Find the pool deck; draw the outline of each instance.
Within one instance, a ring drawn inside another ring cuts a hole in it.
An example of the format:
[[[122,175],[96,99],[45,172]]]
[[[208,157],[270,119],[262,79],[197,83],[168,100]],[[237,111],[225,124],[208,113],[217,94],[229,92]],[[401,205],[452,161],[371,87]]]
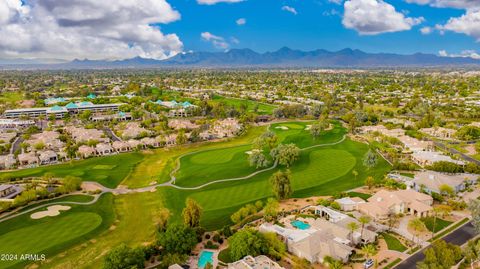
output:
[[[200,269],[198,265],[198,264],[200,257],[202,251],[208,251],[213,253],[212,257],[213,263],[213,267],[211,268],[217,268],[218,266],[218,258],[219,250],[217,249],[201,249],[198,253],[193,256],[190,257],[188,264],[189,264],[191,269]]]

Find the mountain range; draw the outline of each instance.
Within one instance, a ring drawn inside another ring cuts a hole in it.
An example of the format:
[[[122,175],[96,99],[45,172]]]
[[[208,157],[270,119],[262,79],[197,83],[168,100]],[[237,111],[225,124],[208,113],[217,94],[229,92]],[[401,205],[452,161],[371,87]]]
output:
[[[431,54],[418,53],[409,55],[386,53],[367,53],[360,50],[349,48],[334,52],[321,49],[310,51],[295,50],[284,47],[274,52],[258,53],[250,49],[233,49],[223,52],[196,52],[180,53],[173,57],[163,60],[148,59],[139,57],[129,59],[112,61],[100,60],[75,60],[64,63],[42,64],[17,64],[13,63],[5,64],[0,63],[0,67],[6,68],[49,69],[75,69],[140,68],[370,68],[391,67],[395,68],[402,67],[463,67],[467,66],[480,67],[480,60],[466,57],[444,57]]]

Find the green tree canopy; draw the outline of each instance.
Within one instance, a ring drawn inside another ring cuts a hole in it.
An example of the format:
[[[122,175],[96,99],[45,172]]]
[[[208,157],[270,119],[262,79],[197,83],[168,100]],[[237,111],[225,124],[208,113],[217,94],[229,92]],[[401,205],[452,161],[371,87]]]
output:
[[[121,244],[108,252],[105,258],[104,263],[104,269],[131,269],[144,268],[145,255],[143,251],[139,248],[135,248],[133,249],[124,244]]]
[[[165,232],[159,233],[158,238],[158,244],[163,247],[166,252],[170,253],[189,254],[198,242],[196,232],[191,228],[187,226],[179,224],[172,224],[167,227]]]
[[[270,182],[272,186],[274,194],[278,200],[282,200],[290,197],[290,196],[293,192],[291,185],[291,174],[289,170],[285,171],[279,171],[273,174],[270,179]]]

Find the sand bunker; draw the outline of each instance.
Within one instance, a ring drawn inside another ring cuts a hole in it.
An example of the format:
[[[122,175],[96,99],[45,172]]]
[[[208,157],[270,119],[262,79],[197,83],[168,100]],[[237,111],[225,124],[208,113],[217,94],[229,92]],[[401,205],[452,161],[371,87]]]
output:
[[[60,213],[60,211],[65,211],[70,209],[71,208],[70,206],[54,205],[55,206],[51,206],[47,207],[47,210],[43,211],[36,212],[30,215],[32,216],[29,216],[33,219],[40,219],[49,216],[49,217],[58,216]]]
[[[279,126],[275,127],[277,129],[286,130],[290,129],[286,126]]]
[[[244,152],[248,155],[250,155],[257,152],[261,152],[264,150],[254,149],[250,151],[248,151]]]

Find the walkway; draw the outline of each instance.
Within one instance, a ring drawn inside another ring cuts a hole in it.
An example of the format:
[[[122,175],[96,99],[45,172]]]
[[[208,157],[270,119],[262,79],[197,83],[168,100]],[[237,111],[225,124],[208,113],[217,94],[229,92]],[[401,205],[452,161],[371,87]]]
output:
[[[76,202],[53,202],[41,205],[20,213],[16,214],[14,212],[6,217],[1,218],[0,222],[10,219],[15,217],[38,209],[39,208],[49,205],[62,204],[68,204],[89,205],[95,203],[102,194],[107,193],[111,193],[116,195],[134,193],[149,192],[153,192],[159,187],[171,187],[182,190],[197,190],[215,184],[234,181],[246,180],[266,171],[272,170],[277,167],[277,161],[270,167],[253,173],[243,177],[223,179],[216,180],[194,187],[183,187],[174,184],[176,179],[174,173],[180,169],[180,159],[185,156],[191,154],[203,151],[197,151],[184,154],[177,159],[177,167],[170,173],[171,178],[168,182],[132,189],[118,187],[114,189],[106,187],[97,182],[88,181],[84,181],[84,183],[92,185],[101,191],[101,193],[95,196],[94,200],[86,203]],[[323,144],[315,145],[301,149],[300,152],[314,148],[336,145],[342,143],[346,138],[346,134],[339,141]]]
[[[93,196],[95,198],[91,201],[87,202],[83,202],[63,201],[59,201],[55,202],[53,199],[52,202],[38,205],[31,208],[30,209],[19,212],[12,212],[7,214],[0,218],[0,222],[4,222],[5,221],[25,214],[39,209],[48,206],[60,204],[84,205],[89,205],[93,204],[97,202],[99,198],[103,193],[95,195],[90,195],[88,196]],[[65,196],[59,197],[57,199],[59,198],[68,197],[69,195]],[[74,195],[76,194],[71,194]]]

